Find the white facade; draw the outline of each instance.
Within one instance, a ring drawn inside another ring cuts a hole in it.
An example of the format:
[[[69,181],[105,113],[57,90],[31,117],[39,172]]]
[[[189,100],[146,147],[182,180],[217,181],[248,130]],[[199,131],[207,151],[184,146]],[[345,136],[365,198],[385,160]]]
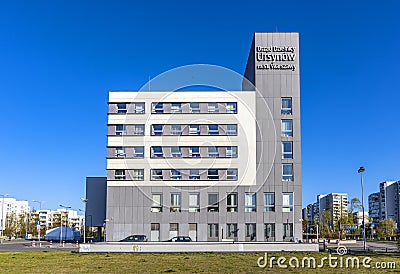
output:
[[[72,227],[74,226],[76,229],[80,229],[83,225],[84,220],[84,216],[78,215],[78,212],[75,210],[69,210],[61,209],[53,210],[49,210],[43,209],[45,210],[40,210],[35,212],[39,214],[39,218],[41,226],[46,228],[47,229],[54,227],[55,222],[59,223],[60,221],[61,216],[63,220],[63,225],[67,224],[67,226]]]
[[[348,211],[348,194],[346,193],[329,193],[331,194],[320,195],[319,194],[317,198],[319,203],[319,214],[321,215],[325,210],[329,210],[331,213],[332,218],[334,222],[338,221],[342,215],[347,215]]]
[[[27,213],[31,210],[29,206],[28,201],[17,200],[14,198],[0,198],[0,228],[2,232],[5,228],[5,223],[7,216],[13,213],[15,213],[17,217],[18,215]]]

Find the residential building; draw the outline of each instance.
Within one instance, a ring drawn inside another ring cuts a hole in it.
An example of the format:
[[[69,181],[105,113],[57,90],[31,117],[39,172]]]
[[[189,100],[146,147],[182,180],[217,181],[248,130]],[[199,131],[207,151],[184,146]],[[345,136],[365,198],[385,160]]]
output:
[[[400,201],[399,197],[400,193],[400,181],[388,181],[380,183],[380,220],[392,218],[397,224],[397,228],[400,229],[400,224],[399,220],[400,212],[399,213],[400,205]]]
[[[317,200],[318,198],[319,204],[319,211],[320,217],[323,212],[327,210],[330,211],[333,223],[336,223],[343,216],[347,216],[348,212],[348,197],[347,193],[329,193],[331,194],[322,195],[318,195]]]
[[[0,199],[0,228],[1,232],[5,229],[7,216],[10,216],[11,214],[15,214],[15,216],[20,216],[18,215],[29,213],[30,209],[28,202],[23,200],[18,200],[14,198],[7,197],[3,197],[1,198]]]
[[[60,226],[61,224],[64,226],[73,227],[79,230],[82,228],[84,220],[84,216],[78,214],[77,210],[69,210],[61,208],[56,210],[49,210],[45,209],[36,211],[35,213],[38,214],[38,219],[39,217],[41,227],[47,230],[56,227]]]
[[[377,193],[373,193],[368,196],[368,209],[369,217],[373,218],[372,219],[372,223],[374,224],[378,224],[380,219],[381,219],[380,215],[381,209],[381,205],[380,192],[375,192]]]

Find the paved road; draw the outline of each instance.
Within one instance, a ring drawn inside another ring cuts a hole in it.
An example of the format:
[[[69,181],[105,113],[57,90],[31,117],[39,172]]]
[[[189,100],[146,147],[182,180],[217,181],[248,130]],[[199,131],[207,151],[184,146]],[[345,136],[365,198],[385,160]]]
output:
[[[394,252],[394,251],[398,252],[399,250],[396,243],[394,242],[390,243],[386,242],[368,242],[367,240],[366,246],[367,250],[371,251],[380,252]],[[340,243],[342,244],[340,245],[344,245],[348,250],[361,251],[363,250],[363,242],[361,241],[357,241],[357,243],[353,244]],[[328,244],[328,248],[334,248],[338,246],[337,244]]]
[[[23,240],[13,240],[11,241],[5,241],[1,244],[0,245],[0,252],[26,252],[31,251],[29,252],[38,251],[77,251],[78,249],[75,244],[67,243],[66,243],[64,247],[60,247],[60,243],[54,243],[51,248],[49,242],[42,242],[42,246],[41,247],[35,246],[37,247],[32,247],[32,243],[31,241]]]

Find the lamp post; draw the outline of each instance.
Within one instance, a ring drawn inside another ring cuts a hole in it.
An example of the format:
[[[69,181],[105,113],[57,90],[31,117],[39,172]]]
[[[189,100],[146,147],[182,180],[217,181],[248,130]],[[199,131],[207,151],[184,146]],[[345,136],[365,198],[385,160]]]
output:
[[[84,215],[84,219],[83,223],[84,229],[84,237],[83,242],[86,243],[86,223],[85,225],[86,219],[86,205],[88,201],[89,200],[85,198],[81,198],[81,201],[85,204]]]
[[[1,234],[0,236],[3,236],[3,232],[4,228],[3,223],[4,225],[4,219],[3,215],[4,203],[5,201],[4,200],[6,196],[9,196],[9,194],[0,194],[1,197],[2,195],[2,200],[1,215]]]
[[[361,177],[361,181],[362,199],[362,211],[363,215],[362,217],[363,235],[363,244],[364,252],[366,249],[366,239],[365,224],[365,220],[364,203],[364,193],[363,178],[363,174],[362,174],[365,170],[366,169],[362,166],[358,169],[358,173],[359,173]]]
[[[106,242],[106,234],[107,226],[107,222],[109,222],[109,219],[105,219],[104,222],[104,242]]]
[[[32,200],[32,202],[37,203],[39,203],[39,207],[41,211],[41,207],[42,203],[46,202],[44,201]]]
[[[61,212],[61,216],[60,229],[60,246],[62,246],[62,236],[63,238],[62,231],[63,226],[62,223],[62,219],[63,215],[62,213],[64,212]],[[71,209],[71,207],[69,206],[64,206],[60,204],[59,206],[65,210],[66,211],[67,209]]]

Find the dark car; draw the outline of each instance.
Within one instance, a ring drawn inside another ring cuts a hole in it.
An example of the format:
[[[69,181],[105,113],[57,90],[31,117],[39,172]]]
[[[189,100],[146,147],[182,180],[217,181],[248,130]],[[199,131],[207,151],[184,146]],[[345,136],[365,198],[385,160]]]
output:
[[[147,242],[147,237],[144,235],[131,235],[119,241],[120,242]]]
[[[168,242],[190,242],[193,240],[188,236],[177,236],[170,239],[166,241]]]

